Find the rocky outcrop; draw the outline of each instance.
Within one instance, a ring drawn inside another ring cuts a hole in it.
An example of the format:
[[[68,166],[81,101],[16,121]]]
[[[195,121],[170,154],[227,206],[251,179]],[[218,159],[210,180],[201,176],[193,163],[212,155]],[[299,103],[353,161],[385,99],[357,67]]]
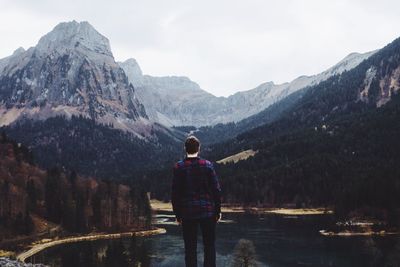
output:
[[[380,67],[375,66],[371,66],[365,73],[365,78],[359,93],[359,100],[365,103],[376,105],[376,107],[380,107],[384,105],[390,101],[393,95],[397,93],[400,89],[400,67],[396,65],[400,62],[400,58],[396,55],[391,57],[389,61],[382,60],[379,64]]]

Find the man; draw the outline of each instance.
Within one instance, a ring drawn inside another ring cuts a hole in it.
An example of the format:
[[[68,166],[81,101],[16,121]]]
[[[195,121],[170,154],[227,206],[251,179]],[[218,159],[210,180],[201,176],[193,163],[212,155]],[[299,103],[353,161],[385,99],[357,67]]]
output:
[[[189,136],[185,142],[186,158],[176,163],[173,170],[174,175],[172,185],[172,197],[171,195],[173,209],[177,222],[182,225],[183,234],[185,249],[185,259],[186,267],[197,267],[197,230],[199,225],[202,233],[204,249],[204,267],[216,267],[215,234],[216,223],[220,220],[221,191],[217,176],[213,166],[210,161],[203,159],[198,156],[200,149],[200,141],[194,136]]]

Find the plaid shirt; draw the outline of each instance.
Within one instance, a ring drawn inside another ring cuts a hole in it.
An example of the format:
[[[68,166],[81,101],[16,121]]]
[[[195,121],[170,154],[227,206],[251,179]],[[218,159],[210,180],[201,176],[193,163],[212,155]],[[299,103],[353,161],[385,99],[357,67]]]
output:
[[[179,219],[195,219],[212,217],[220,213],[221,199],[221,191],[217,176],[213,166],[210,161],[197,157],[192,158],[186,158],[176,163],[173,170],[174,175],[172,185],[172,195],[171,195],[173,210],[178,220]]]

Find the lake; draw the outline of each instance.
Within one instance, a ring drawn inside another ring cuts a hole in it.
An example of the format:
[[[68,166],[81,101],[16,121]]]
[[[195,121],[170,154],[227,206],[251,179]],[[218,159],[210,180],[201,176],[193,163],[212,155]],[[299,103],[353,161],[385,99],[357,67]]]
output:
[[[390,266],[395,267],[400,266],[400,236],[379,237],[329,237],[321,236],[318,231],[326,228],[335,221],[332,215],[304,216],[287,216],[267,214],[260,215],[240,214],[224,214],[224,222],[219,223],[217,227],[217,266],[231,266],[232,254],[235,246],[240,239],[247,239],[253,242],[256,249],[257,259],[261,266],[276,267],[318,266],[356,267],[377,266]],[[104,240],[63,245],[48,249],[34,256],[32,262],[39,262],[54,266],[134,266],[175,267],[184,266],[184,256],[183,243],[179,226],[173,224],[173,216],[169,213],[163,213],[156,216],[157,226],[167,228],[167,234],[149,237],[140,237],[118,240]],[[199,242],[199,266],[202,266],[202,246]]]

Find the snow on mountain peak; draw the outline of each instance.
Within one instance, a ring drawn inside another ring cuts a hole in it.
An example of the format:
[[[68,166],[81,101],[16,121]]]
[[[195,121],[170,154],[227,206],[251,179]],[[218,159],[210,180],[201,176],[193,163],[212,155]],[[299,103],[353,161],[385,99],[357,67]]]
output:
[[[64,22],[60,23],[50,32],[41,38],[36,48],[42,51],[47,51],[65,49],[73,49],[78,47],[98,53],[110,56],[112,56],[109,40],[104,36],[99,33],[92,25],[85,21],[79,22],[75,21],[69,22]]]

